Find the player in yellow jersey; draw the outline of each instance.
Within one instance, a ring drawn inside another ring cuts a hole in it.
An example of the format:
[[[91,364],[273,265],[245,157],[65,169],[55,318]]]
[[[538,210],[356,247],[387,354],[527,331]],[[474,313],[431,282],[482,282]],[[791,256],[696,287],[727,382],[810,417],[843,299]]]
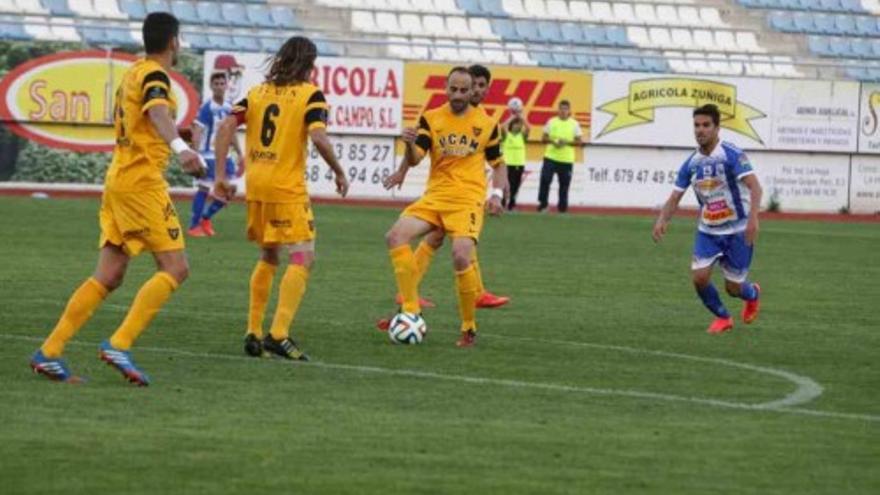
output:
[[[99,356],[133,383],[143,386],[149,385],[149,378],[132,361],[129,349],[171,295],[188,276],[189,269],[184,250],[183,232],[162,175],[174,150],[186,173],[198,176],[204,173],[204,166],[198,154],[187,146],[178,134],[174,119],[177,103],[172,92],[168,71],[175,64],[180,46],[178,20],[168,13],[150,13],[143,22],[143,35],[146,57],[138,61],[126,72],[116,93],[114,120],[116,143],[111,164],[107,172],[99,217],[101,230],[98,264],[94,274],[74,292],[54,329],[29,363],[34,371],[51,379],[72,382],[82,380],[72,374],[61,357],[65,345],[86,322],[110,292],[121,285],[130,258],[144,251],[152,252],[158,271],[139,290],[124,320],[113,335],[99,346]]]
[[[449,102],[440,107],[427,111],[420,117],[418,127],[404,130],[405,156],[408,166],[415,166],[428,154],[432,160],[426,191],[421,198],[407,207],[385,236],[402,300],[402,313],[421,313],[418,292],[420,277],[417,261],[409,242],[438,228],[452,239],[452,253],[460,311],[462,336],[456,344],[460,347],[469,347],[475,343],[476,331],[475,313],[478,290],[477,274],[471,259],[482,228],[484,209],[496,215],[501,213],[502,190],[506,187],[506,171],[500,154],[500,130],[498,124],[480,109],[470,105],[473,77],[466,67],[454,67],[448,75],[446,91]],[[493,169],[493,194],[486,200],[487,180],[484,167],[487,162]]]
[[[247,206],[247,237],[261,248],[261,256],[251,276],[248,327],[245,338],[245,352],[253,356],[262,356],[264,351],[295,360],[309,360],[289,336],[291,325],[305,291],[310,269],[315,257],[315,226],[305,180],[305,162],[309,137],[334,173],[337,191],[343,198],[347,193],[349,185],[344,173],[334,154],[326,132],[328,107],[323,92],[308,82],[317,54],[316,46],[305,37],[292,37],[284,43],[272,60],[265,82],[251,89],[245,98],[236,104],[231,115],[220,125],[215,150],[217,163],[225,163],[230,144],[239,125],[246,124],[245,154],[248,165],[245,174]],[[263,337],[263,317],[282,249],[289,261],[280,285],[278,303],[269,334]],[[218,167],[215,193],[218,197],[229,196],[231,192],[223,167]]]
[[[427,272],[436,252],[442,245],[446,236],[442,229],[435,229],[424,237],[415,250],[415,254],[420,278]],[[483,65],[476,64],[467,68],[473,79],[473,86],[470,101],[471,105],[479,110],[484,111],[481,105],[487,93],[491,79],[491,72]],[[478,295],[476,304],[477,308],[495,308],[503,306],[510,301],[509,297],[496,295],[484,287],[481,270],[477,255],[477,249],[474,248],[472,260],[477,277]],[[401,186],[405,179],[409,166],[404,158],[398,170],[384,181],[384,186],[388,189]],[[379,329],[385,330],[390,320],[383,319],[378,322]],[[423,298],[419,302],[426,307],[433,307],[433,302]],[[399,293],[397,297],[399,304],[402,299]],[[499,192],[503,195],[503,191]]]

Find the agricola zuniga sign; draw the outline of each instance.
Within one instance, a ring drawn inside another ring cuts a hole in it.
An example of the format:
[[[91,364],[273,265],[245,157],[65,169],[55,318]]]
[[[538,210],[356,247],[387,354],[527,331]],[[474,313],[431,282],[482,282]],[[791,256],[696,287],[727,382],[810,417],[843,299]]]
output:
[[[111,152],[115,141],[112,121],[115,92],[125,72],[138,58],[129,54],[93,50],[53,54],[34,59],[17,66],[0,80],[0,119],[7,128],[19,136],[46,146],[80,152]],[[199,98],[190,83],[179,74],[171,71],[172,89],[177,99],[178,107],[175,118],[179,126],[188,125],[193,119],[197,110]]]

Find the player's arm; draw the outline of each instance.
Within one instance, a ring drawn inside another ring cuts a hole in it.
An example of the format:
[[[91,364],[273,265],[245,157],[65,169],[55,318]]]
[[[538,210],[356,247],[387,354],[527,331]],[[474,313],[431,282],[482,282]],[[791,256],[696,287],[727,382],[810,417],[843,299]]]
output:
[[[654,226],[652,235],[654,242],[659,242],[666,233],[668,222],[677,209],[684,194],[684,190],[675,189],[671,194],[662,208]]]
[[[141,85],[142,100],[141,112],[146,113],[157,132],[177,155],[184,171],[189,174],[196,176],[202,176],[206,171],[206,167],[197,153],[189,147],[180,136],[170,110],[170,94],[171,88],[169,76],[163,71],[157,70],[146,75]]]
[[[489,198],[487,202],[487,207],[490,214],[495,215],[500,215],[503,210],[502,203],[504,195],[504,191],[508,189],[507,167],[504,164],[500,148],[501,138],[500,126],[495,126],[492,134],[486,147],[485,154],[486,161],[492,169],[492,187]]]
[[[759,213],[763,192],[762,188],[759,181],[753,172],[741,178],[742,182],[749,188],[751,202],[749,216],[745,233],[747,245],[752,245],[757,240],[759,229]]]
[[[403,157],[396,171],[384,179],[383,180],[383,187],[387,190],[389,190],[396,186],[399,190],[402,187],[409,169],[411,168],[406,157]]]
[[[241,176],[243,173],[245,165],[245,159],[244,152],[237,136],[237,131],[233,135],[231,145],[235,152],[237,156],[237,167],[238,171],[237,175]]]
[[[191,143],[194,148],[201,142],[202,136],[204,132],[204,128],[197,122],[199,121],[194,121],[191,127]]]
[[[230,146],[236,141],[236,135],[238,127],[246,122],[248,103],[246,98],[238,102],[233,108],[232,113],[221,122],[217,130],[214,143],[215,148],[215,163],[225,164],[227,160]],[[225,166],[215,166],[215,181],[213,194],[217,197],[229,199],[234,195],[235,191],[228,179]]]
[[[177,155],[183,170],[187,173],[196,177],[200,177],[206,173],[206,167],[203,163],[201,157],[192,149],[185,142],[179,135],[177,128],[167,105],[154,105],[146,111],[154,127],[162,138],[171,148]]]
[[[337,191],[342,197],[346,197],[349,187],[349,183],[344,171],[337,159],[326,131],[326,123],[328,119],[328,109],[324,95],[321,91],[315,91],[307,102],[305,114],[305,122],[309,136],[318,152],[334,173]]]
[[[413,167],[419,164],[419,163],[430,150],[432,145],[432,138],[430,126],[424,116],[420,116],[418,127],[404,129],[402,136],[405,144],[405,151],[404,156],[408,166]]]

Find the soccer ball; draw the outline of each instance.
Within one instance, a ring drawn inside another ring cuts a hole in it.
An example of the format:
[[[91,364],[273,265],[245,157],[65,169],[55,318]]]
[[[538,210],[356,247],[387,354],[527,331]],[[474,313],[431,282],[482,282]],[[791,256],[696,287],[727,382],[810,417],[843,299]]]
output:
[[[508,107],[511,111],[518,112],[523,109],[523,103],[521,99],[517,97],[512,97],[508,102]]]
[[[427,326],[425,321],[420,315],[412,313],[401,312],[394,316],[389,325],[388,334],[392,342],[396,344],[418,344],[422,342],[427,331]]]

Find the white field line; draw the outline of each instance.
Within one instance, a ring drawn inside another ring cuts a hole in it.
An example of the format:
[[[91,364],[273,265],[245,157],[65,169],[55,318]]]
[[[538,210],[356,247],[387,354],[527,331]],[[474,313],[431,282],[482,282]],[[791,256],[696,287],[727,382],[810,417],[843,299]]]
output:
[[[628,397],[645,400],[689,403],[731,409],[806,415],[821,417],[870,421],[880,421],[880,416],[874,415],[844,413],[803,409],[787,407],[773,407],[766,404],[750,404],[712,399],[631,390],[585,387],[547,383],[438,373],[411,369],[398,369],[370,366],[311,361],[307,363],[300,363],[278,359],[272,360],[258,360],[298,366],[311,366],[319,368],[406,377],[448,381],[481,385],[492,385],[505,387],[535,389],[558,392]],[[254,361],[255,358],[225,354],[202,353],[169,348],[138,346],[139,351],[162,353],[202,359],[217,359],[239,361]],[[39,343],[43,338],[17,335],[0,334],[1,339]],[[97,347],[98,343],[82,342],[73,342],[69,345]],[[636,349],[625,348],[629,350],[640,351]]]
[[[760,409],[765,408],[770,409],[800,405],[811,401],[823,394],[823,388],[811,378],[782,370],[717,358],[705,357],[663,351],[643,349],[623,346],[560,340],[500,335],[481,332],[480,336],[494,339],[527,342],[548,345],[557,345],[571,347],[582,347],[661,357],[713,364],[741,369],[753,372],[777,377],[791,382],[795,385],[795,389],[783,398],[758,404],[748,404],[750,408]],[[219,316],[242,316],[240,312],[229,312],[183,311],[165,309],[162,313],[215,320]],[[128,310],[127,306],[110,303],[105,303],[102,307],[124,311]]]

